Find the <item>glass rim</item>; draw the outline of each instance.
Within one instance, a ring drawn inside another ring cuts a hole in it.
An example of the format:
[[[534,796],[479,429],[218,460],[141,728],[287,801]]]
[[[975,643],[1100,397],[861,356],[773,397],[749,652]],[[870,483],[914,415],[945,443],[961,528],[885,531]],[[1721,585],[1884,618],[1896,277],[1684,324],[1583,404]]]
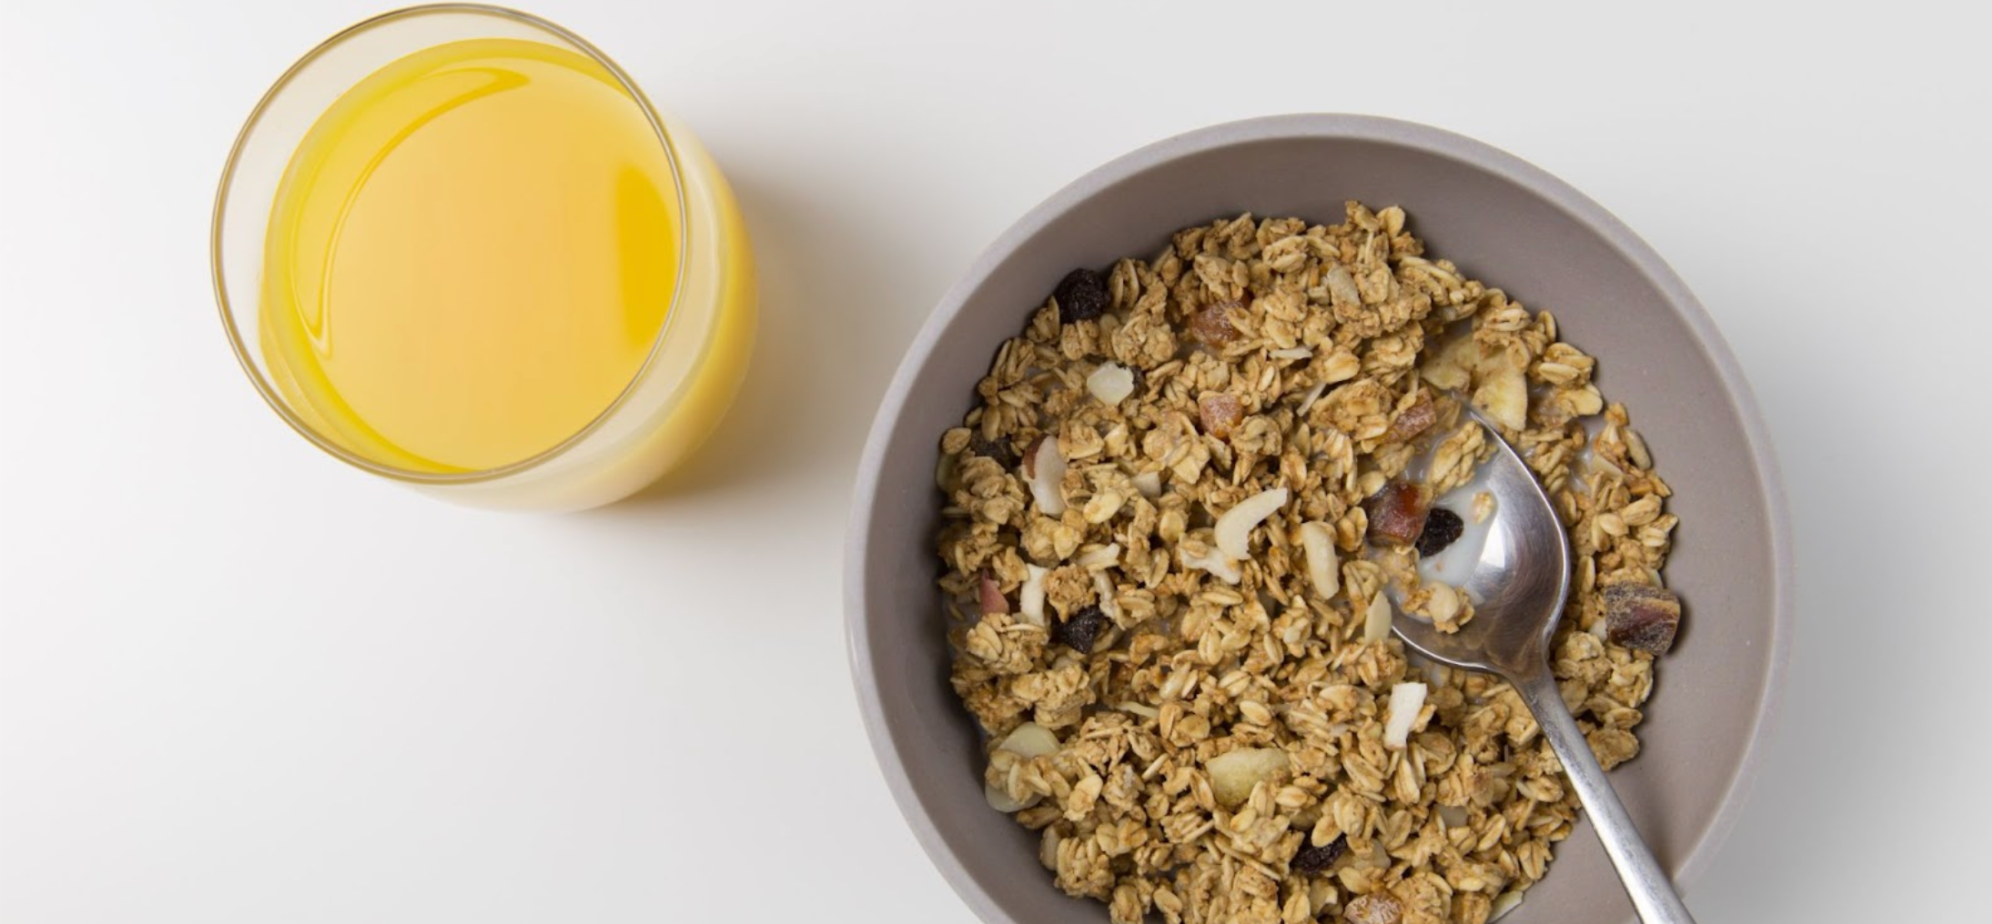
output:
[[[624,407],[656,368],[662,348],[678,319],[693,242],[683,171],[677,149],[660,115],[634,80],[607,54],[577,34],[539,16],[506,7],[480,3],[442,2],[398,8],[360,20],[324,39],[299,58],[276,79],[251,110],[230,149],[217,189],[210,226],[210,278],[223,325],[238,363],[263,399],[289,427],[331,456],[370,473],[400,481],[427,486],[461,485],[488,482],[535,469],[562,457],[605,426]],[[228,210],[230,188],[250,138],[269,109],[306,67],[348,40],[391,23],[419,16],[452,13],[490,16],[511,21],[545,33],[586,54],[615,78],[649,122],[666,157],[671,178],[680,233],[672,294],[664,318],[643,361],[615,397],[582,427],[552,446],[524,458],[498,466],[462,472],[426,472],[383,463],[339,444],[300,418],[259,369],[236,321],[223,272],[223,222]]]

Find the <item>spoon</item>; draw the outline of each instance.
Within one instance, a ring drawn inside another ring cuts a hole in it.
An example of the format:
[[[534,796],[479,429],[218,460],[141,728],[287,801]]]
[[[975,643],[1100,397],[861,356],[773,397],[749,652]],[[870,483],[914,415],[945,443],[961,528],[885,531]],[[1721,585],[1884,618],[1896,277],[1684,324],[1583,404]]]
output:
[[[1466,413],[1492,436],[1497,452],[1484,466],[1483,476],[1496,504],[1484,550],[1463,588],[1475,602],[1475,617],[1453,634],[1440,633],[1431,623],[1409,618],[1393,619],[1391,628],[1404,643],[1428,658],[1458,668],[1492,673],[1508,681],[1531,711],[1575,789],[1642,922],[1646,924],[1693,924],[1693,920],[1621,804],[1560,694],[1550,666],[1551,641],[1566,602],[1573,559],[1567,535],[1547,493],[1495,425],[1468,402],[1460,402]]]

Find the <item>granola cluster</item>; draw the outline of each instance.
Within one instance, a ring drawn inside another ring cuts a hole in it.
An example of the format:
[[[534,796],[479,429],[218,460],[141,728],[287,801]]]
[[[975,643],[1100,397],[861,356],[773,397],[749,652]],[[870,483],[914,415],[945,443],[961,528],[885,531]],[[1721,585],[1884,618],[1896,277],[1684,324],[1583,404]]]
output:
[[[1072,274],[999,352],[963,425],[943,434],[937,480],[946,497],[941,589],[954,616],[952,686],[988,734],[987,797],[1041,837],[1040,858],[1066,892],[1106,902],[1115,921],[1391,924],[1490,921],[1542,876],[1579,810],[1557,761],[1516,692],[1498,678],[1416,662],[1388,632],[1389,619],[1422,616],[1446,629],[1473,618],[1466,592],[1417,579],[1419,535],[1392,498],[1427,499],[1465,484],[1493,447],[1452,396],[1463,396],[1496,421],[1551,493],[1571,535],[1578,570],[1552,655],[1563,696],[1607,769],[1637,754],[1636,726],[1680,610],[1659,577],[1677,519],[1663,510],[1669,493],[1621,405],[1608,404],[1592,381],[1594,359],[1559,339],[1556,321],[1426,255],[1401,209],[1349,204],[1341,225],[1243,217],[1179,231],[1160,256]],[[1499,515],[1477,497],[1465,519]]]

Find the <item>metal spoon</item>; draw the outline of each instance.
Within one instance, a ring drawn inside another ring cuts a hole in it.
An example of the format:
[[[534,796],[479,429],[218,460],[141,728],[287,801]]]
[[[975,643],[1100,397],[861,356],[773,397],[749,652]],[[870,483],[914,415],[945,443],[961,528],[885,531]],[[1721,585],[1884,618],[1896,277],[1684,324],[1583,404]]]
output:
[[[1463,400],[1464,411],[1490,433],[1498,450],[1485,465],[1484,478],[1496,504],[1484,550],[1464,588],[1475,601],[1475,617],[1453,634],[1440,633],[1432,624],[1408,617],[1393,619],[1392,628],[1404,643],[1427,657],[1454,667],[1493,673],[1505,679],[1529,707],[1575,789],[1642,922],[1646,924],[1693,924],[1692,918],[1622,806],[1560,694],[1550,666],[1551,641],[1566,602],[1573,559],[1566,533],[1545,490],[1491,421]]]

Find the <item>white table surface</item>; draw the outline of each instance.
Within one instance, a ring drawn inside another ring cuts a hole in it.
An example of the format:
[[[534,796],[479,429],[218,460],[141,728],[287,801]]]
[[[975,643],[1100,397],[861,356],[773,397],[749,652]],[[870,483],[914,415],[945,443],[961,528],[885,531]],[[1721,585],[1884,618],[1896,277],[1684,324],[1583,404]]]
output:
[[[970,920],[907,834],[875,770],[846,676],[839,589],[842,528],[859,445],[887,376],[929,307],[979,249],[1025,209],[1083,171],[1147,141],[1220,120],[1286,111],[1339,110],[1409,117],[1480,137],[1557,173],[1613,209],[1670,260],[1707,305],[1750,373],[1782,454],[1799,538],[1799,629],[1784,719],[1754,797],[1714,868],[1688,895],[1701,921],[1985,920],[1987,715],[1973,646],[1987,646],[1983,375],[1992,358],[1986,287],[1990,90],[1981,27],[1917,2],[1748,10],[1731,3],[1538,7],[1296,3],[1241,16],[1218,4],[697,3],[546,0],[536,10],[596,40],[703,136],[736,182],[762,260],[765,315],[751,381],[715,442],[665,489],[590,515],[531,517],[460,510],[366,478],[315,452],[264,409],[229,356],[210,300],[205,243],[211,190],[234,131],[260,92],[298,53],[380,2],[66,4],[37,0],[9,7],[0,57],[0,759],[0,922],[575,922],[856,920],[937,924]]]

